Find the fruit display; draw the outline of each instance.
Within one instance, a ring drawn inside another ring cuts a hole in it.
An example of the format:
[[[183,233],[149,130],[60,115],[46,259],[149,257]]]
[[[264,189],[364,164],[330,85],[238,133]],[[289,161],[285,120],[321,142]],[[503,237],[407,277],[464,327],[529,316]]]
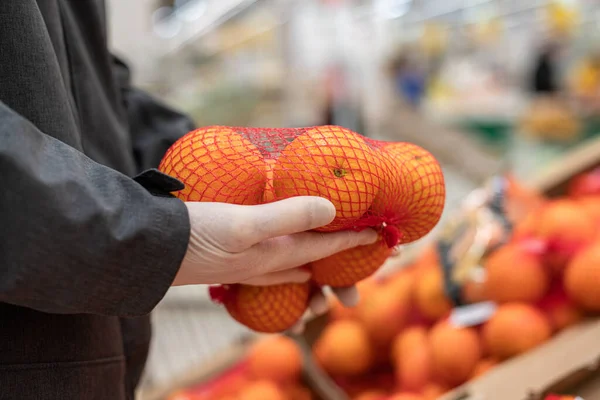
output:
[[[547,5],[545,11],[546,22],[549,28],[558,35],[565,36],[572,35],[577,28],[579,23],[580,23],[581,17],[579,10],[575,5],[560,1],[550,1]]]
[[[262,287],[242,285],[226,285],[210,288],[211,298],[223,305],[235,320],[257,332],[272,333],[281,332],[293,326],[305,314],[311,293],[323,286],[336,287],[350,286],[374,274],[390,255],[395,246],[414,242],[432,230],[440,219],[445,203],[444,177],[437,161],[429,152],[413,144],[384,142],[368,139],[345,128],[334,126],[277,129],[212,126],[192,131],[173,144],[164,156],[158,169],[184,183],[185,188],[172,194],[184,201],[219,202],[243,205],[259,205],[298,196],[318,196],[328,199],[336,206],[336,216],[331,223],[316,230],[326,232],[372,228],[379,232],[381,238],[376,244],[350,249],[305,266],[312,271],[312,280],[304,284],[285,284]]]
[[[521,121],[521,127],[524,132],[535,137],[552,141],[563,142],[569,142],[578,139],[582,132],[583,128],[582,123],[570,106],[563,101],[555,98],[542,98],[535,99],[531,106],[526,112]]]
[[[301,382],[301,375],[303,363],[301,351],[295,341],[285,336],[277,335],[270,335],[257,339],[246,349],[245,353],[237,363],[215,379],[183,389],[173,390],[166,400],[310,400],[314,399],[312,392]]]
[[[445,238],[439,237],[415,260],[384,276],[371,277],[359,283],[360,303],[354,308],[345,308],[337,301],[331,299],[331,311],[312,348],[313,357],[324,372],[353,400],[393,400],[400,399],[433,400],[464,384],[481,378],[506,362],[542,346],[563,330],[598,315],[600,311],[600,222],[597,217],[600,204],[596,185],[597,169],[572,178],[563,195],[551,198],[526,187],[510,176],[502,180],[504,189],[501,194],[504,225],[486,231],[486,247],[475,260],[471,249],[465,250],[464,241],[449,250],[440,245]],[[471,265],[457,276],[445,266],[449,258],[456,265]],[[451,283],[458,283],[460,292],[457,298],[450,295]],[[488,229],[499,221],[490,217],[485,224]],[[576,399],[568,396],[548,396],[547,399]],[[488,206],[479,208],[490,213],[489,203],[496,201],[489,195]]]

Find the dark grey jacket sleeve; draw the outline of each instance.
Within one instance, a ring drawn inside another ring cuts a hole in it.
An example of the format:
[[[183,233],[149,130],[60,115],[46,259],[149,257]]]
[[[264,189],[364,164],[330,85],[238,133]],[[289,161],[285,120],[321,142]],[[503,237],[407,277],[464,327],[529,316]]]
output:
[[[0,194],[0,252],[2,263],[0,267],[0,301],[52,313],[88,313],[119,316],[137,316],[149,313],[170,287],[187,248],[190,228],[186,205],[168,194],[173,185],[166,176],[150,171],[136,180],[94,162],[79,151],[43,133],[4,104],[0,103],[0,175],[2,179]],[[159,191],[161,179],[167,179],[165,192]]]
[[[157,167],[168,148],[179,138],[195,128],[195,125],[191,118],[174,110],[145,92],[132,86],[129,67],[118,57],[113,57],[115,74],[128,115],[129,126],[131,134],[134,157],[139,171]]]

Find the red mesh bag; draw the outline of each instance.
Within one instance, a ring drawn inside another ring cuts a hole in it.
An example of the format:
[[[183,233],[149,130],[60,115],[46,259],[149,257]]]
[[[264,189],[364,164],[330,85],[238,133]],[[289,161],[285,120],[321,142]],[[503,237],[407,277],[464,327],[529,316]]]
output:
[[[257,331],[274,332],[285,330],[302,316],[314,287],[326,285],[337,287],[349,286],[373,274],[386,260],[394,246],[413,242],[428,233],[438,222],[444,207],[445,187],[442,171],[434,157],[424,149],[409,143],[390,143],[368,139],[343,127],[329,126],[278,129],[212,126],[192,131],[176,142],[166,153],[159,167],[161,171],[181,180],[186,188],[174,194],[183,201],[221,202],[246,205],[261,204],[304,195],[319,196],[329,199],[336,207],[336,217],[330,224],[317,230],[325,231],[377,229],[382,239],[374,245],[349,250],[311,264],[314,278],[310,284],[261,288],[245,288],[241,285],[230,285],[212,290],[213,298],[224,304],[233,318]],[[271,321],[250,317],[252,313],[268,315]],[[273,294],[280,290],[296,295],[278,297]],[[240,298],[253,298],[251,308]]]

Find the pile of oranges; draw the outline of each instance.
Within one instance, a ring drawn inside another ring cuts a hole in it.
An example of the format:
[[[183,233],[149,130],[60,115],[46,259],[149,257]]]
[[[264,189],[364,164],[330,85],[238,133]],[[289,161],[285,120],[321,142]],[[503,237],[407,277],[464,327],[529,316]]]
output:
[[[167,400],[313,400],[312,392],[301,383],[302,355],[300,350],[295,341],[285,336],[277,335],[270,335],[256,340],[249,348],[246,354],[234,368],[221,376],[216,381],[177,391],[169,396]]]
[[[329,320],[313,347],[313,354],[318,363],[353,400],[434,400],[456,387],[485,374],[507,359],[518,356],[543,344],[560,331],[600,312],[600,186],[588,175],[575,179],[565,195],[550,199],[514,185],[509,192],[510,216],[515,224],[512,237],[482,260],[484,279],[469,281],[462,288],[463,299],[468,303],[487,302],[496,306],[482,323],[460,325],[450,316],[457,310],[446,293],[440,260],[435,246],[428,247],[415,262],[384,278],[368,278],[358,285],[362,300],[356,308],[345,308],[332,298]]]
[[[324,232],[372,228],[379,232],[380,240],[375,244],[348,250],[304,266],[312,272],[312,281],[308,283],[255,287],[244,285],[228,285],[211,289],[212,298],[223,304],[235,320],[258,332],[272,333],[284,331],[296,323],[306,311],[310,294],[316,288],[324,286],[337,287],[351,286],[375,273],[392,252],[393,246],[414,242],[430,232],[440,219],[445,203],[445,184],[440,166],[429,152],[411,143],[391,143],[371,140],[347,129],[336,126],[278,129],[211,126],[190,132],[175,143],[164,156],[159,169],[184,183],[186,188],[173,194],[184,201],[217,202],[245,205],[257,205],[299,196],[317,196],[329,199],[336,207],[336,216],[331,223],[316,230]]]

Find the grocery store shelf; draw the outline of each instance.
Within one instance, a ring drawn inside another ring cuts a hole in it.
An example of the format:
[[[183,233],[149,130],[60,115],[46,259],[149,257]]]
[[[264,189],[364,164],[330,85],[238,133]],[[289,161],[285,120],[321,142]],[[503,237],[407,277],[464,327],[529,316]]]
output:
[[[219,0],[209,2],[205,13],[200,20],[186,24],[184,29],[177,35],[173,38],[169,40],[168,45],[164,47],[165,51],[161,56],[168,56],[178,51],[189,43],[198,39],[204,35],[216,29],[224,23],[255,4],[259,0]],[[174,15],[168,18],[176,18]]]
[[[463,132],[430,122],[420,114],[412,111],[403,106],[399,101],[391,105],[391,115],[379,133],[379,139],[392,141],[408,141],[423,147],[432,153],[442,164],[453,168],[456,172],[477,183],[482,183],[494,174],[500,171],[503,166],[502,159],[472,138]]]
[[[251,334],[247,329],[233,320],[222,308],[215,305],[200,308],[197,303],[189,302],[185,305],[181,304],[177,307],[173,307],[166,303],[161,303],[152,314],[153,326],[153,337],[149,357],[140,389],[147,390],[163,386],[183,375],[188,371],[204,364],[232,343]]]

